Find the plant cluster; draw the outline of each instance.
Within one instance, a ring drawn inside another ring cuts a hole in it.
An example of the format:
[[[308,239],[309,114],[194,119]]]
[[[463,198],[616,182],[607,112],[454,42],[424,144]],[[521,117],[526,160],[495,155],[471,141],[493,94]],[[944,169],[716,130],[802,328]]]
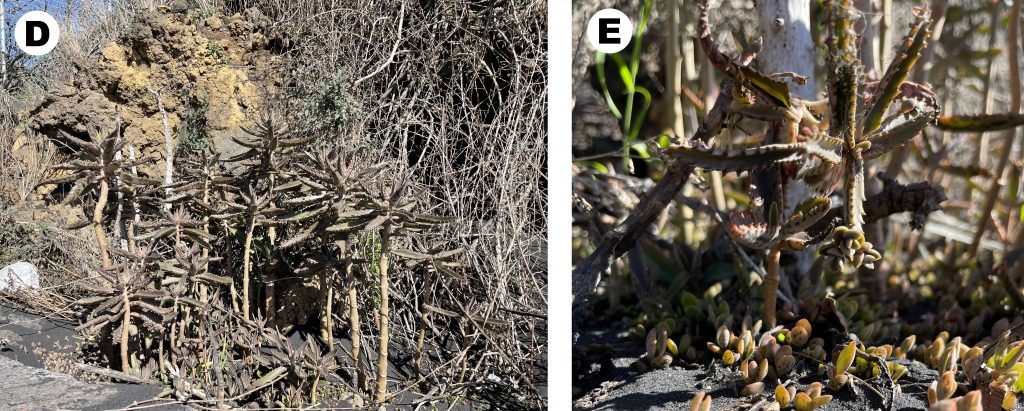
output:
[[[354,392],[368,391],[378,403],[388,401],[390,302],[389,276],[420,265],[442,272],[455,270],[460,251],[440,244],[415,250],[415,235],[452,219],[420,213],[408,174],[399,172],[386,177],[378,173],[389,164],[369,164],[360,154],[339,146],[312,151],[300,149],[313,138],[294,134],[281,114],[270,111],[235,141],[244,151],[225,158],[207,148],[177,169],[176,181],[169,185],[132,173],[135,166],[150,159],[129,160],[119,154],[126,144],[119,130],[103,133],[96,129],[85,140],[65,133],[63,140],[79,148],[73,159],[54,167],[65,174],[45,184],[72,184],[63,201],[80,203],[91,217],[68,228],[92,227],[103,262],[89,296],[75,302],[84,309],[81,331],[97,340],[101,350],[118,351],[105,360],[126,374],[166,377],[176,398],[244,404],[253,401],[284,406],[316,403],[318,384],[336,371],[334,338],[342,328],[334,322],[336,305],[345,305],[352,349],[348,358]],[[283,307],[309,302],[291,300],[274,285],[285,274],[316,278],[320,311],[320,340],[295,348],[268,325]],[[363,329],[378,335],[376,367],[363,360]],[[379,253],[367,259],[352,240],[370,234],[379,239]],[[111,226],[127,235],[121,244],[109,244],[107,232]],[[362,287],[377,287],[373,301],[360,298]],[[371,390],[367,384],[368,374],[376,382]],[[359,315],[373,311],[369,322]],[[419,346],[417,357],[430,347]]]

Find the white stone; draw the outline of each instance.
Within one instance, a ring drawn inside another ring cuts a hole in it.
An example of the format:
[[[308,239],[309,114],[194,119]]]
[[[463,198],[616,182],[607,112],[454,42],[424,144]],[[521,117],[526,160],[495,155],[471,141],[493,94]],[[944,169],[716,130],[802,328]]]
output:
[[[0,291],[13,291],[31,289],[38,289],[40,286],[40,278],[38,270],[32,263],[22,261],[12,264],[0,269]]]

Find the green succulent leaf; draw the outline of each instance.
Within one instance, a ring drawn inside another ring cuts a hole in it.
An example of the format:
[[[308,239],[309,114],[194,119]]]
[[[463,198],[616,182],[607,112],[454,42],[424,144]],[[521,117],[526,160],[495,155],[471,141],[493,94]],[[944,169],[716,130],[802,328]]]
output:
[[[927,10],[922,10],[916,14],[915,19],[903,42],[879,83],[876,92],[872,94],[867,103],[869,108],[863,123],[862,134],[867,134],[876,130],[880,125],[884,115],[899,92],[901,86],[909,75],[912,68],[921,55],[921,51],[926,45],[927,39],[930,34],[931,21]]]
[[[708,148],[673,147],[665,151],[668,155],[677,159],[708,170],[731,171],[744,171],[759,170],[801,160],[805,151],[805,144],[801,143],[791,144],[773,144],[724,152],[715,152]]]
[[[875,132],[867,136],[866,140],[870,142],[871,146],[862,152],[863,159],[871,159],[879,157],[885,153],[897,147],[901,146],[925,129],[934,117],[934,112],[924,113],[915,111],[908,117],[901,114],[893,115],[900,120],[888,121],[880,128]]]
[[[846,345],[837,358],[835,375],[840,375],[845,374],[853,363],[856,353],[856,343],[852,341]]]

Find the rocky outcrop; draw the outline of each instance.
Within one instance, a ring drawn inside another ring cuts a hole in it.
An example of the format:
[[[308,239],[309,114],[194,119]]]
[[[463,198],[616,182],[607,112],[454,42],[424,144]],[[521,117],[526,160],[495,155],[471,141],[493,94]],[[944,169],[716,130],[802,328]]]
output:
[[[107,133],[113,131],[119,115],[124,136],[142,157],[164,160],[164,130],[154,91],[159,91],[172,133],[177,138],[186,115],[199,116],[214,138],[234,132],[257,112],[263,91],[277,88],[275,72],[280,58],[268,50],[270,42],[265,34],[268,20],[252,8],[246,13],[223,18],[214,15],[203,19],[193,14],[152,12],[139,17],[122,39],[102,47],[96,60],[76,62],[77,76],[70,82],[51,89],[41,103],[27,113],[30,128],[60,142],[61,131],[86,139],[89,124],[94,123]],[[143,172],[159,170],[163,167],[155,164]]]

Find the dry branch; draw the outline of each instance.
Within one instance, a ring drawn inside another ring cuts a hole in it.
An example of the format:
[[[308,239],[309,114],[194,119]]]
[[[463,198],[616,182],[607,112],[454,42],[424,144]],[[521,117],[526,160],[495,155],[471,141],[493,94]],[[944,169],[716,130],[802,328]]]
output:
[[[669,204],[688,179],[693,168],[690,164],[675,160],[668,168],[661,181],[647,193],[637,206],[630,213],[625,221],[612,229],[598,244],[594,252],[580,262],[573,271],[573,318],[574,328],[578,326],[581,316],[589,302],[589,297],[599,281],[601,273],[617,258],[631,249],[651,224]],[[728,108],[732,102],[732,81],[725,81],[721,86],[721,91],[711,111],[693,137],[696,140],[706,141],[717,134],[721,129]]]

